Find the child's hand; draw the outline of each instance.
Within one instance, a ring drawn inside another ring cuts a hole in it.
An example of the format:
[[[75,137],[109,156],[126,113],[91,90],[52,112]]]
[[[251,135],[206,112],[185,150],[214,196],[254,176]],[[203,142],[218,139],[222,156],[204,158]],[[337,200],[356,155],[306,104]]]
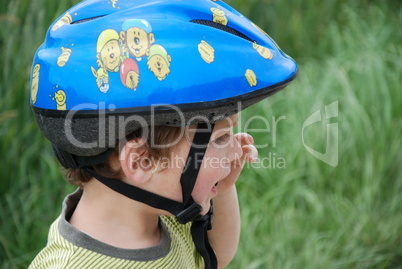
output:
[[[252,136],[246,133],[238,133],[234,135],[235,139],[239,142],[242,149],[242,155],[235,158],[230,164],[231,168],[231,172],[227,177],[220,181],[218,185],[218,189],[219,193],[222,193],[229,189],[237,180],[243,168],[246,161],[251,162],[255,162],[258,158],[258,151],[253,144],[254,140]]]

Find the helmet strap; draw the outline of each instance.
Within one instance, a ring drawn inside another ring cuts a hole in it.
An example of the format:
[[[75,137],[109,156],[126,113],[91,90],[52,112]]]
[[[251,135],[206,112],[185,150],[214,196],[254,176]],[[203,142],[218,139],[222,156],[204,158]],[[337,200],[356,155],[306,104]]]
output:
[[[183,209],[177,217],[180,223],[186,223],[195,219],[202,212],[202,208],[199,204],[195,203],[191,195],[197,179],[199,171],[201,167],[204,156],[209,143],[210,138],[214,127],[213,123],[210,127],[205,123],[200,123],[195,134],[186,162],[186,164],[183,170],[180,180],[181,185],[182,189],[183,205]]]
[[[209,212],[204,216],[200,215],[202,208],[199,204],[195,203],[192,198],[189,199],[190,203],[190,207],[183,207],[182,203],[166,198],[144,190],[116,179],[108,178],[98,174],[92,167],[84,167],[85,170],[92,176],[111,189],[133,200],[144,203],[152,207],[167,211],[176,216],[180,223],[182,220],[193,221],[191,228],[191,234],[197,250],[200,254],[203,257],[206,269],[213,269],[217,268],[217,260],[214,252],[209,242],[208,237],[207,230],[212,229],[213,210],[212,201],[211,202],[211,206]]]
[[[180,180],[182,188],[182,193],[184,209],[176,216],[179,222],[186,223],[189,221],[193,221],[191,229],[192,237],[197,250],[204,259],[205,267],[206,269],[217,268],[217,260],[214,252],[209,242],[207,231],[212,229],[213,215],[213,208],[212,199],[211,202],[209,212],[204,216],[200,215],[202,208],[199,204],[194,201],[191,195],[204,158],[207,147],[214,128],[214,123],[210,127],[204,123],[199,123],[191,148],[187,158],[186,164]]]
[[[85,171],[86,171],[93,177],[111,189],[117,192],[126,197],[139,202],[144,203],[152,207],[170,212],[171,214],[176,215],[182,208],[182,203],[160,196],[137,187],[123,182],[123,181],[117,179],[105,177],[99,174],[91,167],[84,167]]]

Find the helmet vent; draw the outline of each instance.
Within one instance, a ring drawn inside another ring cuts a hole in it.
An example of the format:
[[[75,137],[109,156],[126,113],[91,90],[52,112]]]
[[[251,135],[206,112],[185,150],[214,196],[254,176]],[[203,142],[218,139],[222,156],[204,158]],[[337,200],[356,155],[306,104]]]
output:
[[[195,19],[197,20],[193,20],[189,21],[191,22],[204,25],[222,30],[231,34],[235,35],[248,41],[253,42],[253,40],[249,38],[249,37],[234,29],[230,27],[223,25],[222,24],[207,20]]]
[[[101,16],[97,16],[89,18],[78,20],[71,23],[72,24],[78,24],[83,23],[85,22],[94,20],[105,16],[106,15],[99,15]]]

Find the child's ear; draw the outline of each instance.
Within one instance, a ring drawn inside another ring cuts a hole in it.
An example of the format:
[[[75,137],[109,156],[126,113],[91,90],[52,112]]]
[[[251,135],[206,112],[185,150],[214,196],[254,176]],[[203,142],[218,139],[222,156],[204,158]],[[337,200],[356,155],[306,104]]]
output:
[[[137,138],[129,141],[125,143],[120,153],[119,161],[126,178],[135,185],[138,185],[146,183],[151,179],[152,175],[152,169],[153,165],[148,155],[148,151],[145,145],[145,141],[141,138]]]

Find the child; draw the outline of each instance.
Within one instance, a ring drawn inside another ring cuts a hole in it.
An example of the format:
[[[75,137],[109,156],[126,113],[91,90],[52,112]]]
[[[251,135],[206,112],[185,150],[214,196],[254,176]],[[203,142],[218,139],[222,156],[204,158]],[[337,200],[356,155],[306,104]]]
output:
[[[78,190],[65,198],[62,215],[51,226],[47,245],[32,262],[31,268],[223,268],[233,259],[238,245],[240,227],[239,212],[235,183],[246,161],[254,161],[258,155],[251,136],[245,133],[234,134],[232,129],[237,123],[237,118],[240,111],[285,87],[296,76],[297,66],[293,59],[283,53],[262,30],[224,3],[205,0],[189,1],[126,1],[112,2],[88,0],[72,8],[52,25],[45,41],[35,54],[31,83],[31,104],[41,131],[49,139],[60,162],[67,169],[70,182],[79,186]],[[121,81],[122,68],[124,77],[136,85],[135,92]],[[136,63],[134,70],[123,68],[128,61]],[[64,64],[57,65],[61,56]]]

